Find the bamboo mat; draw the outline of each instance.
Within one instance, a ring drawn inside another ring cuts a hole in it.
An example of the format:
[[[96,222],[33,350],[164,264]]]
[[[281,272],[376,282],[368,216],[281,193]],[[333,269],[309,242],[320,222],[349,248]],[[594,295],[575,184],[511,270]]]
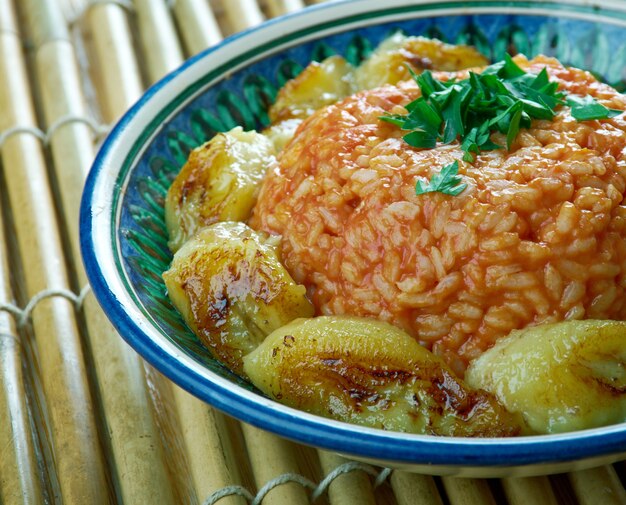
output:
[[[412,505],[555,504],[608,505],[626,503],[624,463],[562,475],[522,479],[481,480],[432,477],[379,468],[345,460],[333,454],[299,446],[233,420],[212,409],[175,386],[143,362],[114,332],[90,293],[79,256],[77,219],[81,188],[99,143],[111,124],[141,95],[143,89],[193,54],[238,31],[278,15],[305,7],[305,0],[115,0],[0,0],[0,505],[35,504],[144,504],[297,505],[311,503],[335,505],[369,504]]]

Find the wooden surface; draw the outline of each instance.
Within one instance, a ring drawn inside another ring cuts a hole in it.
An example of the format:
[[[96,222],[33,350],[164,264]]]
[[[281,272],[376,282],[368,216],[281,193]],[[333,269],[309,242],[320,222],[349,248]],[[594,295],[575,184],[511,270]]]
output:
[[[61,504],[256,504],[295,505],[311,503],[337,505],[365,504],[434,505],[626,504],[623,480],[626,476],[624,463],[563,475],[522,479],[483,480],[430,477],[372,467],[294,444],[225,417],[174,385],[144,363],[113,330],[90,293],[79,256],[77,217],[82,185],[104,132],[141,94],[145,88],[193,54],[218,42],[221,38],[275,16],[303,8],[306,0],[116,0],[0,0],[0,327],[0,505]]]

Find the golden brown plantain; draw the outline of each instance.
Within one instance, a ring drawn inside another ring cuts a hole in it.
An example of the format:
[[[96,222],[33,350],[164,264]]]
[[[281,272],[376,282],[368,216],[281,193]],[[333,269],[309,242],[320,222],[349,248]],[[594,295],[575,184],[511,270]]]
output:
[[[306,288],[295,283],[279,261],[274,242],[265,235],[256,232],[243,223],[225,222],[212,225],[201,230],[176,253],[169,269],[163,275],[170,299],[182,315],[187,324],[216,357],[236,373],[242,373],[242,357],[253,349],[272,331],[298,317],[307,317],[313,315],[313,307],[306,297]]]
[[[290,119],[304,119],[310,115],[316,110],[340,100],[352,93],[353,87],[351,83],[353,68],[342,56],[331,56],[320,62],[312,62],[297,76],[286,83],[279,91],[275,102],[269,110],[270,121],[274,124]]]
[[[626,421],[626,322],[585,320],[541,325],[514,331],[472,362],[466,373],[466,381],[474,387],[483,388],[493,393],[511,411],[521,413],[530,427],[538,433],[557,433],[595,427]]]
[[[243,221],[248,218],[256,200],[259,184],[267,169],[276,165],[274,145],[264,136],[256,132],[244,132],[240,126],[228,132],[217,134],[213,139],[192,151],[188,160],[172,184],[168,192],[165,205],[165,219],[169,235],[169,248],[174,252],[200,228],[218,221]]]
[[[244,370],[255,385],[269,396],[292,407],[339,420],[389,430],[439,435],[485,437],[512,436],[521,432],[520,418],[507,412],[490,393],[468,388],[443,362],[400,329],[378,320],[344,316],[321,316],[314,318],[296,320],[270,334],[259,347],[244,358]]]
[[[407,64],[418,74],[425,70],[442,71],[455,71],[467,68],[485,66],[489,61],[472,47],[463,45],[449,45],[438,40],[421,37],[410,37],[397,33],[383,41],[372,54],[356,70],[354,74],[355,87],[360,90],[373,88],[387,84],[395,84],[400,81],[410,79],[410,74],[407,68]]]

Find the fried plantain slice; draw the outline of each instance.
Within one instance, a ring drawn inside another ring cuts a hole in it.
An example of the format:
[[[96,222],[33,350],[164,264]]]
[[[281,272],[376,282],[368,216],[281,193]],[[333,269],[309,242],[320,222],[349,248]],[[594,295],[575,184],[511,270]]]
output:
[[[256,232],[243,223],[225,222],[212,225],[201,230],[176,253],[169,270],[163,274],[170,298],[188,325],[211,352],[234,372],[242,374],[242,357],[253,349],[271,332],[296,318],[311,316],[314,310],[306,295],[306,288],[295,283],[279,260],[273,239],[264,234]]]
[[[521,413],[530,427],[538,433],[558,433],[619,423],[626,421],[626,322],[614,321],[582,320],[539,325],[514,331],[472,362],[466,373],[466,381],[474,387],[479,387],[491,392],[511,411]]]
[[[165,220],[169,235],[169,247],[174,253],[200,228],[219,221],[243,221],[248,218],[256,201],[259,184],[267,170],[276,165],[274,145],[264,136],[254,131],[246,132],[239,126],[228,132],[218,134],[208,142],[192,151],[188,160],[172,184],[168,192],[165,205]]]
[[[474,67],[483,67],[489,63],[487,59],[474,48],[466,45],[450,45],[435,39],[431,39],[423,37],[408,37],[400,33],[396,33],[383,41],[370,56],[356,70],[354,74],[354,82],[357,89],[370,89],[387,84],[394,84],[411,78],[407,65],[417,74],[427,70],[451,72]]]
[[[244,358],[244,371],[256,386],[270,397],[295,408],[339,420],[388,430],[438,435],[478,437],[512,436],[520,433],[522,429],[520,418],[506,411],[490,393],[471,389],[458,379],[442,360],[427,350],[401,330],[385,322],[349,316],[322,316],[308,319],[298,319],[270,334],[259,347]]]

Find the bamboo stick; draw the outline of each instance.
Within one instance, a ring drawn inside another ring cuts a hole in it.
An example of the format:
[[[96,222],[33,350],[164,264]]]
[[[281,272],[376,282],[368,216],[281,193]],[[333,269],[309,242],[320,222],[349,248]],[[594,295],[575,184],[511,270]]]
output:
[[[63,501],[67,504],[96,504],[109,502],[109,490],[106,483],[102,453],[100,448],[81,344],[76,324],[73,305],[67,300],[57,297],[41,300],[32,313],[32,321],[38,352],[41,375],[50,421],[56,473]],[[10,137],[4,144],[1,153],[4,166],[11,169],[6,175],[7,189],[11,206],[14,210],[18,246],[24,265],[25,292],[29,298],[47,289],[69,289],[52,197],[47,181],[45,162],[39,141],[32,136],[23,134]],[[20,41],[13,35],[1,37],[0,63],[0,131],[16,126],[36,126]]]
[[[151,415],[149,394],[146,389],[141,360],[122,340],[105,317],[91,293],[85,300],[83,308],[89,333],[90,349],[95,366],[101,400],[110,438],[117,483],[124,503],[144,503],[157,501],[164,504],[173,503],[171,487],[164,467],[161,441]],[[80,198],[84,180],[94,156],[92,136],[83,122],[62,126],[50,139],[56,175],[61,194],[65,219],[73,256],[72,263],[81,286],[87,284],[87,278],[81,265],[78,230],[75,224],[78,220]],[[64,40],[52,40],[39,47],[36,56],[36,68],[47,123],[52,124],[67,116],[87,117],[73,47]],[[30,28],[35,40],[43,42],[46,32],[46,18],[31,19]],[[56,10],[52,0],[26,0],[23,5],[26,11],[41,11],[41,5],[46,3],[49,13]]]
[[[146,381],[152,393],[152,399],[156,422],[164,440],[165,460],[167,464],[168,471],[176,485],[174,490],[176,503],[195,504],[199,502],[200,498],[196,496],[191,476],[191,471],[175,410],[175,404],[169,380],[149,364],[144,363]]]
[[[22,505],[39,504],[43,502],[42,486],[38,474],[26,400],[26,388],[22,366],[22,348],[13,319],[8,312],[0,311],[0,445],[2,457],[0,457],[0,503],[7,505]],[[14,302],[10,286],[8,252],[5,247],[8,238],[4,233],[4,221],[0,199],[0,304],[8,304]],[[7,2],[0,2],[0,29],[2,38],[18,38],[19,34],[11,5]],[[3,41],[0,46],[5,46]]]
[[[304,4],[302,0],[267,0],[267,7],[269,12],[272,17],[274,17],[288,13],[294,12],[303,8]]]
[[[626,503],[626,492],[612,466],[604,466],[591,469],[583,470],[569,473],[568,477],[578,501],[580,505],[594,505],[598,504],[607,505],[622,505]]]
[[[317,449],[299,444],[293,444],[294,450],[295,448],[296,459],[300,474],[307,479],[314,483],[319,483],[324,477],[324,473],[321,467],[321,463]],[[325,493],[323,493],[315,502],[316,505],[323,505],[327,502]]]
[[[559,504],[562,505],[579,505],[577,501],[573,490],[568,478],[567,474],[553,474],[546,477],[549,481]]]
[[[224,414],[223,419],[226,426],[226,430],[225,434],[229,443],[232,447],[233,453],[237,455],[237,470],[241,476],[241,481],[239,484],[250,490],[254,490],[256,486],[255,480],[250,461],[242,428],[243,423],[232,417]],[[297,455],[300,456],[301,452]],[[325,505],[323,503],[319,505]]]
[[[374,496],[370,479],[366,473],[362,471],[355,470],[337,477],[333,480],[328,489],[328,494],[331,505],[350,505],[358,503],[364,505],[376,505],[376,501]],[[348,462],[348,460],[333,453],[322,450],[318,451],[321,464],[323,471],[327,475],[339,466]]]
[[[222,36],[220,28],[206,0],[177,0],[173,6],[173,10],[184,45],[186,54],[191,55],[196,54],[203,50],[216,44],[222,40]]]
[[[291,442],[242,422],[242,428],[257,488],[261,489],[270,481],[284,474],[299,474],[299,469],[295,449]],[[308,492],[301,484],[290,482],[278,485],[269,491],[262,503],[266,505],[309,505]]]
[[[450,503],[452,505],[496,505],[495,501],[490,490],[486,480],[464,478],[442,477],[442,481]]]
[[[176,405],[195,490],[200,502],[216,491],[227,485],[242,483],[238,468],[238,459],[228,438],[224,416],[178,387],[175,396]],[[239,496],[232,496],[220,499],[220,505],[245,505],[245,500]],[[200,451],[197,446],[199,441],[203,443]],[[239,459],[245,456],[239,454]]]
[[[20,34],[17,26],[16,21],[12,15],[12,9],[11,4],[8,3],[4,4],[0,4],[0,32],[17,35],[19,38]]]
[[[438,489],[432,477],[396,470],[391,475],[390,482],[396,498],[398,505],[412,505],[416,504],[425,505],[443,505]]]
[[[0,448],[2,448],[0,460],[0,503],[7,505],[35,505],[43,503],[43,496],[36,466],[34,449],[29,422],[24,379],[21,362],[22,348],[11,316],[6,312],[0,312]],[[0,207],[0,304],[7,304],[13,301],[10,291],[8,257],[4,246],[7,242],[3,232],[3,223],[2,210]]]
[[[21,346],[15,333],[7,329],[9,324],[5,321],[0,321],[0,428],[0,447],[2,447],[2,458],[0,458],[0,503],[7,505],[27,505],[43,503],[43,496],[38,476],[28,418],[28,411],[25,399],[25,387],[21,364]]]
[[[257,25],[263,22],[264,18],[260,8],[256,0],[231,0],[222,3],[231,27],[234,32],[238,32]]]
[[[143,53],[150,82],[151,84],[179,66],[182,61],[182,52],[169,11],[164,0],[135,0],[134,3],[136,11],[140,38],[142,43]]]
[[[530,477],[528,478],[505,478],[501,480],[504,492],[510,505],[530,505],[534,504],[541,505],[558,505],[558,503],[551,486],[549,479],[546,477]]]
[[[99,100],[102,106],[101,111],[105,122],[109,123],[118,119],[121,114],[125,110],[141,96],[143,87],[141,77],[135,56],[132,50],[132,39],[128,22],[123,8],[115,4],[97,3],[87,10],[85,22],[92,49],[92,63],[91,68],[94,72],[93,80],[96,84]]]
[[[614,469],[616,473],[622,482],[622,483],[626,483],[626,461],[619,461],[614,464]]]

